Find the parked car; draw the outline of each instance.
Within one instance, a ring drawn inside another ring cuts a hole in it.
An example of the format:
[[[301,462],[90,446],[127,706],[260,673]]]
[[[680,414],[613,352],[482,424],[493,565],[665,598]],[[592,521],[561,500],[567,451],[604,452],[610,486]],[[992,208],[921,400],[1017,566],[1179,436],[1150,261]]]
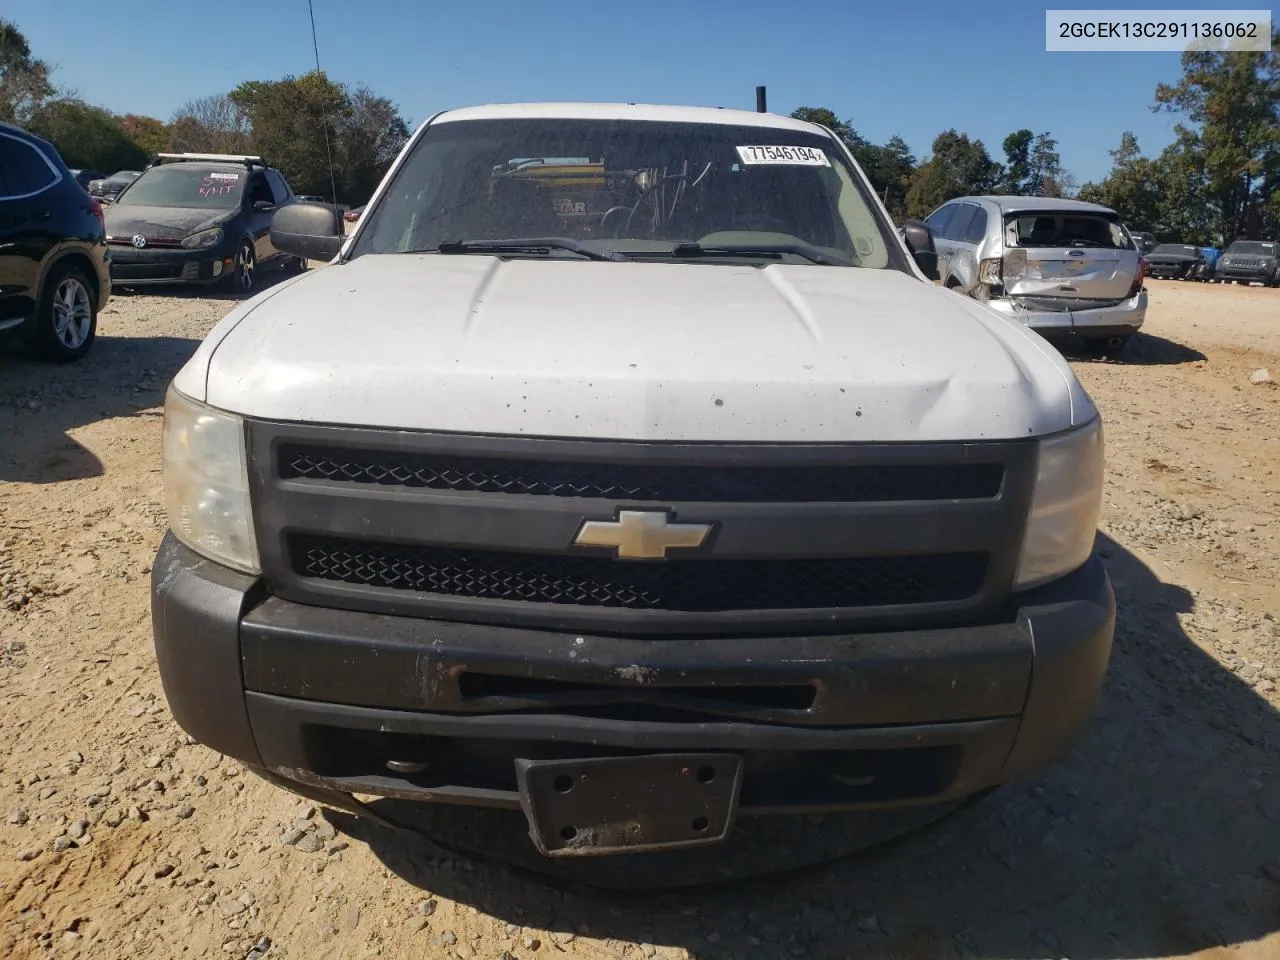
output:
[[[272,244],[269,233],[273,212],[296,201],[284,175],[258,157],[186,153],[161,155],[107,209],[108,240],[112,249],[112,275],[117,285],[130,287],[163,284],[222,284],[245,295],[253,291],[259,267],[274,266],[295,270],[305,269],[305,261],[279,252]]]
[[[358,223],[365,209],[365,204],[361,206],[349,209],[343,215],[344,221],[349,224],[354,224]]]
[[[926,218],[937,244],[940,277],[944,285],[981,301],[1003,315],[1015,319],[1048,338],[1078,336],[1097,352],[1116,357],[1143,322],[1149,300],[1143,286],[1144,261],[1115,211],[1100,205],[1065,199],[1010,196],[960,197],[941,206]]]
[[[330,205],[292,204],[275,213],[272,242],[293,256],[337,262],[285,286],[213,332],[176,376],[167,395],[163,449],[170,528],[152,568],[152,619],[159,670],[174,719],[195,739],[311,799],[376,817],[353,793],[523,810],[535,848],[556,858],[689,847],[723,842],[737,815],[912,805],[949,800],[1031,772],[1062,756],[1087,726],[1106,669],[1115,623],[1115,596],[1094,547],[1104,473],[1099,413],[1064,359],[1027,330],[933,284],[937,256],[928,226],[905,223],[903,244],[845,144],[824,127],[758,112],[608,104],[523,104],[448,111],[429,120],[410,140],[349,239]],[[554,178],[494,160],[563,155],[567,143],[599,168]],[[1054,235],[1077,227],[1054,206]],[[1047,266],[1049,247],[1018,247]]]
[[[90,195],[106,201],[114,201],[124,189],[141,175],[141,171],[121,170],[104,179],[95,179],[88,184],[87,189]]]
[[[1202,249],[1190,244],[1161,244],[1145,256],[1146,272],[1151,277],[1164,279],[1201,280],[1209,268]]]
[[[97,312],[108,302],[111,290],[102,204],[86,195],[51,143],[11,124],[0,123],[0,331],[16,331],[36,354],[52,361],[74,361],[86,356],[95,340]]]
[[[72,169],[70,172],[73,178],[82,188],[87,190],[88,186],[92,181],[106,177],[106,174],[100,171],[87,169]]]
[[[1158,244],[1157,238],[1152,233],[1143,231],[1135,231],[1131,230],[1130,234],[1133,238],[1139,252],[1145,255],[1153,251]]]
[[[1223,282],[1249,283],[1258,282],[1272,286],[1280,286],[1280,245],[1273,241],[1236,241],[1229,246],[1219,259],[1214,269],[1214,279]]]

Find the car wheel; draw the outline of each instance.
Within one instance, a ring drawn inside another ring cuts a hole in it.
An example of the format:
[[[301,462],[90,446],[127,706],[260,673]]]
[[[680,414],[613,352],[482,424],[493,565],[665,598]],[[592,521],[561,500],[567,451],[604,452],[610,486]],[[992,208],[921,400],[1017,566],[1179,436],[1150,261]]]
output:
[[[31,331],[30,342],[33,351],[42,358],[56,362],[70,362],[81,359],[89,352],[96,335],[97,301],[93,286],[83,272],[72,264],[55,266],[45,284],[35,316],[35,324]]]
[[[295,275],[306,271],[308,267],[308,262],[306,258],[296,257],[286,259],[282,270],[288,275]]]
[[[1131,338],[1131,333],[1120,337],[1091,338],[1086,340],[1086,344],[1091,354],[1108,359],[1117,359],[1124,351]]]
[[[227,286],[233,291],[242,295],[249,295],[253,291],[256,280],[256,259],[252,242],[247,239],[243,239],[237,248],[234,260],[232,272],[228,275]]]

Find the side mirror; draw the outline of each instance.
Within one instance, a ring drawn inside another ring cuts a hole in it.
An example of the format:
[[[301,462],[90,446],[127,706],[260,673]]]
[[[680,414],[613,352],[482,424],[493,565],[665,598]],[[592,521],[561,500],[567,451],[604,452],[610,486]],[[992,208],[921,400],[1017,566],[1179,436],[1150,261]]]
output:
[[[340,224],[332,206],[306,202],[297,202],[278,209],[272,219],[270,230],[271,243],[279,252],[312,260],[331,261],[339,252],[343,242]]]
[[[272,201],[258,200],[253,203],[253,210],[260,212],[267,212],[275,209],[275,205]]]
[[[911,252],[917,265],[929,280],[935,281],[939,279],[938,260],[933,236],[930,227],[921,221],[909,219],[904,221],[902,229],[904,241]]]

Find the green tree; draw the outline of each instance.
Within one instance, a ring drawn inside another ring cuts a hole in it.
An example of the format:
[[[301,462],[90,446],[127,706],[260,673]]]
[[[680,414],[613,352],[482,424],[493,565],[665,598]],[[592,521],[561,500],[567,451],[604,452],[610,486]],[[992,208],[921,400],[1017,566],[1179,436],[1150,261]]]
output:
[[[931,157],[917,169],[906,198],[908,214],[914,217],[925,216],[942,203],[957,196],[987,193],[998,183],[1002,173],[1001,166],[990,159],[983,142],[951,129],[941,134],[933,141]]]
[[[1004,173],[999,188],[1002,193],[1022,195],[1027,191],[1027,185],[1031,175],[1031,151],[1034,135],[1030,129],[1022,129],[1007,135],[1002,145],[1005,155]]]
[[[254,148],[269,162],[283,168],[297,193],[330,195],[330,160],[337,142],[339,129],[352,112],[351,98],[340,84],[334,82],[321,72],[313,71],[297,77],[288,76],[278,81],[250,81],[242,83],[229,94],[229,99],[250,121]]]
[[[116,117],[119,125],[126,135],[148,156],[152,156],[167,149],[170,133],[168,127],[164,122],[152,117],[131,114]]]
[[[1063,168],[1057,148],[1057,141],[1046,132],[1036,136],[1032,144],[1029,161],[1030,172],[1027,185],[1027,194],[1032,196],[1061,197],[1067,194],[1075,185],[1074,178]]]
[[[915,166],[915,159],[905,141],[896,135],[883,145],[876,145],[856,132],[850,121],[841,121],[827,107],[800,107],[790,115],[794,118],[825,126],[847,145],[874,188],[894,217],[902,218],[906,211],[906,195]]]
[[[27,126],[31,131],[51,141],[57,148],[67,165],[73,168],[91,168],[111,172],[124,168],[141,169],[147,159],[145,152],[127,135],[110,112],[74,99],[51,100],[37,108],[28,119]]]
[[[339,194],[349,202],[362,203],[369,198],[410,136],[407,122],[401,117],[392,101],[361,87],[350,95],[350,108],[340,121],[334,152]],[[319,193],[326,196],[330,192],[327,188]]]
[[[1038,135],[1025,128],[1007,135],[1002,145],[1006,158],[1001,179],[997,187],[1001,192],[1016,195],[1062,197],[1074,187],[1074,180],[1062,166],[1056,140],[1047,132]]]
[[[907,205],[906,198],[916,166],[916,161],[905,141],[901,137],[894,135],[882,146],[869,144],[854,152],[876,191],[893,217],[899,221],[906,216]]]
[[[1154,111],[1168,111],[1186,116],[1192,126],[1177,128],[1179,156],[1189,150],[1199,154],[1197,168],[1203,168],[1205,200],[1216,209],[1217,231],[1225,243],[1242,236],[1257,236],[1274,215],[1273,201],[1280,174],[1280,29],[1273,36],[1272,50],[1266,53],[1246,52],[1192,51],[1182,54],[1182,79],[1175,85],[1160,84],[1156,89]]]
[[[802,106],[793,111],[791,115],[793,118],[827,127],[854,152],[859,146],[868,145],[868,141],[858,135],[849,122],[839,120],[831,110],[825,107],[812,107]]]
[[[1098,183],[1088,182],[1079,190],[1079,199],[1104,205],[1116,210],[1127,224],[1134,229],[1150,230],[1160,236],[1168,231],[1163,230],[1160,192],[1156,163],[1142,156],[1136,137],[1131,131],[1124,131],[1118,147],[1110,152],[1113,162],[1113,168],[1106,178]]]
[[[1235,237],[1223,237],[1221,211],[1210,188],[1208,171],[1206,167],[1204,145],[1196,133],[1179,125],[1175,128],[1177,136],[1174,142],[1164,149],[1152,165],[1149,173],[1156,196],[1156,223],[1162,234],[1185,242],[1199,244],[1228,242]]]
[[[27,40],[14,24],[0,18],[0,121],[26,123],[37,108],[54,95],[55,89],[49,81],[49,68],[43,61],[33,58]]]
[[[1144,157],[1133,133],[1126,130],[1117,149],[1110,151],[1114,166],[1103,182],[1084,184],[1078,195],[1079,199],[1103,204],[1116,210],[1131,228],[1149,230],[1162,240],[1200,243],[1217,242],[1214,209],[1205,196],[1205,179],[1200,147],[1193,132],[1182,129],[1177,140],[1155,158]]]

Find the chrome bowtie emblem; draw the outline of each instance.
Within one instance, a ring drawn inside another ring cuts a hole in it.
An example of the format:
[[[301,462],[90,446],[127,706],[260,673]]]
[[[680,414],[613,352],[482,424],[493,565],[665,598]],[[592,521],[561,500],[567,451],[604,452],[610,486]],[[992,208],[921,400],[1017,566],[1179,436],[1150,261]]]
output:
[[[666,512],[621,510],[614,521],[584,521],[572,542],[577,546],[613,548],[618,559],[665,559],[669,549],[700,547],[714,526],[704,523],[674,523]]]
[[[144,235],[136,234],[131,239],[132,245],[137,248],[142,248],[146,246],[147,241]]]

